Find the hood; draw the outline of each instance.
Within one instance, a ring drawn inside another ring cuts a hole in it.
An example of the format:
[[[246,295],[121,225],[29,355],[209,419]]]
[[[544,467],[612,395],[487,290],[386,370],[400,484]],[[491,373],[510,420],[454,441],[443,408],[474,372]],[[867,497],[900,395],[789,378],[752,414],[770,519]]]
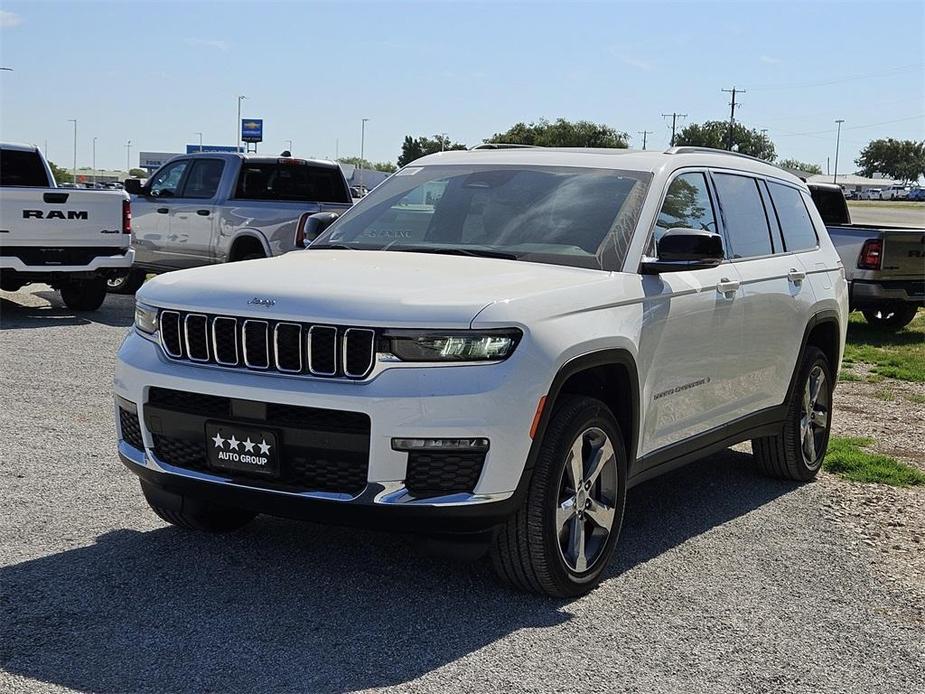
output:
[[[312,250],[292,252],[277,258],[247,261],[172,272],[146,283],[138,293],[139,301],[156,306],[213,313],[343,325],[451,328],[467,327],[480,311],[490,304],[606,280],[608,272],[502,259],[415,253],[348,250]]]

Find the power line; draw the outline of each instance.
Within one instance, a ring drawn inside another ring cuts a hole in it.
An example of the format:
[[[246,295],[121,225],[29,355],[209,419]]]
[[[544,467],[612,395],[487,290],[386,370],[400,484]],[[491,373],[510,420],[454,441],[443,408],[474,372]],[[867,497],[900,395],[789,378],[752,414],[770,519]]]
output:
[[[663,113],[662,116],[664,118],[671,117],[671,135],[670,146],[674,146],[675,142],[676,130],[677,118],[686,118],[688,114],[683,114],[674,112],[676,113],[667,114]]]
[[[654,131],[650,131],[644,130],[642,131],[637,131],[637,134],[641,134],[643,137],[643,145],[641,149],[646,150],[647,135],[652,133],[653,135]]]
[[[811,82],[791,84],[774,84],[754,86],[749,88],[753,91],[763,91],[808,88],[832,85],[868,79],[895,74],[916,69],[921,69],[923,62],[917,63],[890,68],[872,73],[833,80]]]
[[[736,101],[736,94],[746,93],[745,90],[738,90],[735,86],[730,89],[723,89],[722,92],[731,93],[730,107],[731,107],[730,115],[727,150],[731,151],[733,146],[733,141],[735,118],[735,110],[736,106],[741,104]]]

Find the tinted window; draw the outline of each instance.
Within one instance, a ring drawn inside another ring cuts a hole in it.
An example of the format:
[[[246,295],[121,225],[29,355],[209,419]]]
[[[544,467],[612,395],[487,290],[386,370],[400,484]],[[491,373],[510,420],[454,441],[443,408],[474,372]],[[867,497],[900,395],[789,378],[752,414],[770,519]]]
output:
[[[314,166],[304,162],[296,162],[290,163],[244,163],[240,174],[235,196],[240,199],[302,201],[344,203],[352,202],[339,168]]]
[[[150,184],[150,194],[155,197],[175,197],[184,172],[189,164],[189,160],[184,160],[168,165],[159,171],[153,178]]]
[[[35,151],[22,151],[6,149],[0,149],[0,186],[14,186],[45,187],[49,186],[49,181],[39,153]]]
[[[845,225],[850,224],[850,216],[843,192],[837,189],[818,187],[811,187],[812,198],[825,225]]]
[[[768,186],[776,213],[781,225],[786,251],[796,251],[809,249],[817,247],[817,239],[814,227],[799,190],[786,186],[769,182]]]
[[[605,256],[621,253],[634,228],[649,179],[645,174],[607,170],[568,168],[458,165],[417,167],[388,179],[366,197],[364,203],[339,221],[311,246],[321,248],[328,244],[345,245],[353,248],[461,254],[500,254],[522,260],[595,268],[605,267]]]
[[[704,173],[686,173],[678,176],[672,181],[666,193],[665,200],[657,218],[654,235],[657,242],[666,231],[672,228],[687,228],[717,232],[714,213]]]
[[[189,174],[184,185],[183,198],[191,198],[210,199],[216,194],[224,166],[224,161],[212,159],[197,159],[192,162]]]
[[[772,248],[768,223],[757,185],[757,181],[750,177],[717,173],[714,180],[731,248],[731,257],[740,258],[767,255],[772,254]]]

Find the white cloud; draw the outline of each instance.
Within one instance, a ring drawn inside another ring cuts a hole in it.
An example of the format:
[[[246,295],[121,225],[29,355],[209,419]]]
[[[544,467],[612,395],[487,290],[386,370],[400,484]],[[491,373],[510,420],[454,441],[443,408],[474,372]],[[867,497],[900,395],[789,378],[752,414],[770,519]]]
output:
[[[215,39],[189,38],[185,40],[188,46],[215,49],[225,51],[229,48],[227,41]]]
[[[639,69],[649,71],[653,69],[653,65],[646,61],[634,58],[623,58],[622,61],[625,64]]]
[[[12,12],[0,10],[0,28],[13,28],[23,23],[22,17]]]
[[[763,63],[773,65],[781,64],[783,61],[780,59],[772,56],[762,55],[759,60]]]

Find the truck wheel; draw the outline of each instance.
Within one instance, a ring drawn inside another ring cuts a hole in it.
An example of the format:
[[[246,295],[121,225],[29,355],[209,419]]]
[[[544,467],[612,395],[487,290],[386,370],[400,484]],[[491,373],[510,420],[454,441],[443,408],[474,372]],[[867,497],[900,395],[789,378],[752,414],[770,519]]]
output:
[[[253,520],[257,513],[241,509],[227,507],[180,497],[182,510],[176,510],[159,505],[156,494],[150,493],[145,484],[141,483],[142,490],[149,506],[158,517],[170,524],[188,529],[206,532],[219,533],[237,530]]]
[[[61,298],[67,307],[76,311],[92,311],[100,308],[106,298],[107,288],[105,279],[100,278],[91,280],[74,280],[61,285],[60,290]]]
[[[768,476],[798,481],[808,481],[814,478],[820,468],[827,448],[832,414],[832,396],[834,382],[828,360],[820,349],[810,345],[806,351],[799,373],[796,388],[791,396],[784,425],[780,433],[776,435],[753,440],[752,445],[754,457],[760,469]]]
[[[607,406],[594,398],[564,395],[557,404],[543,439],[524,503],[496,533],[490,551],[494,569],[501,580],[517,589],[558,597],[570,597],[583,594],[595,587],[611,559],[621,528],[625,503],[627,465],[622,435],[618,424]]]
[[[862,310],[866,320],[871,326],[887,331],[896,331],[901,330],[915,318],[918,306],[911,304],[904,304],[900,303],[876,307]]]
[[[136,269],[131,269],[126,273],[107,280],[107,289],[110,293],[131,295],[135,293],[143,284],[146,278],[146,272]]]

